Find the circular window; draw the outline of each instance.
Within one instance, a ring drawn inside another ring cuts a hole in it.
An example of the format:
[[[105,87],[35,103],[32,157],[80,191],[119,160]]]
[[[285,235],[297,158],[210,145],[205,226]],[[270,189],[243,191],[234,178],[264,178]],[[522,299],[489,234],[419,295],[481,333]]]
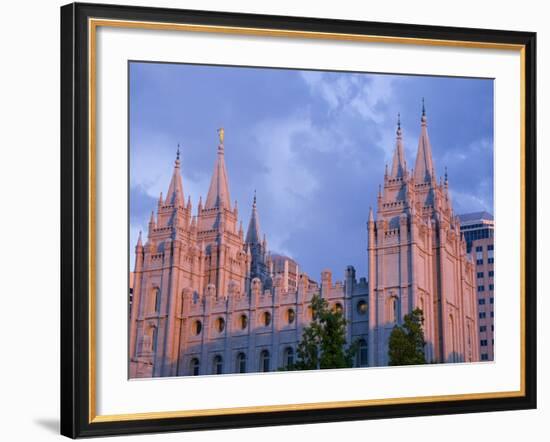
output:
[[[293,309],[289,309],[287,312],[287,318],[288,324],[292,324],[295,320],[295,312]]]
[[[264,312],[262,316],[262,321],[264,325],[265,326],[269,326],[271,323],[271,314],[268,312]]]
[[[362,300],[357,303],[357,312],[362,315],[367,313],[367,303],[363,300]]]
[[[202,322],[198,320],[194,322],[193,328],[195,335],[199,335],[201,333],[202,329]]]
[[[247,316],[243,314],[243,315],[240,316],[240,321],[239,321],[241,329],[246,329],[248,324],[248,320]]]
[[[225,327],[225,323],[224,319],[220,317],[220,318],[217,319],[215,324],[216,326],[216,330],[221,333],[222,332],[224,331]]]

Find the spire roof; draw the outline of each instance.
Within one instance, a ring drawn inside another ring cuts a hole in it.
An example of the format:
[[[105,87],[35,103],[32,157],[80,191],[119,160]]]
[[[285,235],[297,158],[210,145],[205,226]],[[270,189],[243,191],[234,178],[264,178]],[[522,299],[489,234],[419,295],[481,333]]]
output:
[[[248,244],[255,244],[260,243],[260,229],[259,220],[257,212],[256,199],[256,190],[254,194],[251,217],[248,228],[245,242]]]
[[[397,126],[396,137],[396,145],[393,158],[391,173],[391,178],[398,178],[403,177],[406,168],[405,163],[405,159],[402,134],[400,118],[400,114],[398,114]]]
[[[423,98],[422,103],[421,132],[419,141],[414,173],[414,178],[417,183],[427,182],[431,181],[434,168],[433,164],[431,146],[428,135],[427,128],[427,122],[424,99]]]
[[[220,143],[218,146],[217,158],[205,204],[205,209],[210,209],[218,207],[225,207],[230,210],[230,199],[226,168],[225,169],[224,152],[224,129],[220,128],[218,132]]]
[[[177,153],[173,172],[165,202],[172,205],[177,206],[184,206],[184,197],[182,180],[180,170],[180,146],[178,142]]]

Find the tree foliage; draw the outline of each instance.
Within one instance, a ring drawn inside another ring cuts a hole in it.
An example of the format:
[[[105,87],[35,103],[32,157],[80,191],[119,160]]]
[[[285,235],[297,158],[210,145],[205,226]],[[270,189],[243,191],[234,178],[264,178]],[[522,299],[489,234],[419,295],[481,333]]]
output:
[[[423,328],[424,318],[422,310],[417,308],[409,314],[405,315],[403,326],[397,325],[392,330],[389,340],[389,348],[388,353],[390,366],[407,365],[417,365],[426,363],[424,351],[425,344]]]
[[[297,359],[294,365],[288,369],[297,370],[327,369],[351,367],[356,350],[357,343],[347,346],[346,337],[346,321],[341,311],[331,309],[327,301],[316,294],[311,300],[312,314],[312,322],[303,329],[302,338],[297,348]]]

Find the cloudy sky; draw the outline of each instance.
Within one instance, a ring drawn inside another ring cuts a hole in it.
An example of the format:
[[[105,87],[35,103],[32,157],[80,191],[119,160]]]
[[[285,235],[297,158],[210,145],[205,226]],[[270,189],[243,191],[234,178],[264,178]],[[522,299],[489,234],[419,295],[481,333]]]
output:
[[[139,230],[146,234],[150,212],[156,208],[159,193],[167,191],[178,142],[181,146],[184,193],[190,195],[195,211],[199,196],[206,197],[217,151],[217,127],[225,127],[225,153],[231,198],[238,201],[240,216],[247,228],[253,195],[256,188],[262,234],[266,233],[270,250],[294,257],[311,277],[318,279],[323,268],[332,268],[335,279],[342,279],[345,266],[352,263],[360,276],[366,276],[367,220],[370,205],[375,209],[378,185],[382,183],[385,164],[390,163],[395,141],[396,117],[400,111],[408,166],[413,167],[420,130],[421,100],[425,96],[429,132],[437,176],[443,175],[447,165],[452,200],[457,214],[481,210],[493,211],[493,80],[414,76],[148,63],[130,63],[130,257],[133,270],[134,248]]]

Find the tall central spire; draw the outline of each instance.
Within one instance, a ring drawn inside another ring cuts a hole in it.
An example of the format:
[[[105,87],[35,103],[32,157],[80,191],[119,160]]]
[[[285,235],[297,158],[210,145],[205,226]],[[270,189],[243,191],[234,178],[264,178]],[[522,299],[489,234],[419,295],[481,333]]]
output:
[[[182,206],[183,208],[184,202],[183,185],[180,170],[180,146],[178,143],[176,158],[173,172],[168,191],[165,202],[168,204],[176,206]]]
[[[228,182],[224,158],[224,129],[221,127],[218,131],[219,139],[217,158],[208,193],[205,205],[205,209],[219,208],[224,207],[230,210],[230,199]]]
[[[404,152],[403,143],[402,132],[400,118],[400,114],[398,114],[397,126],[396,137],[396,145],[394,153],[391,174],[391,178],[395,179],[403,177],[406,167]]]
[[[256,190],[254,193],[254,197],[253,201],[251,218],[249,224],[246,237],[246,244],[255,244],[260,243],[260,230],[259,221],[257,213],[256,202]]]
[[[414,173],[414,176],[416,183],[430,182],[432,179],[434,170],[432,157],[431,146],[428,135],[427,128],[427,122],[424,99],[422,99],[421,135],[420,135]]]

